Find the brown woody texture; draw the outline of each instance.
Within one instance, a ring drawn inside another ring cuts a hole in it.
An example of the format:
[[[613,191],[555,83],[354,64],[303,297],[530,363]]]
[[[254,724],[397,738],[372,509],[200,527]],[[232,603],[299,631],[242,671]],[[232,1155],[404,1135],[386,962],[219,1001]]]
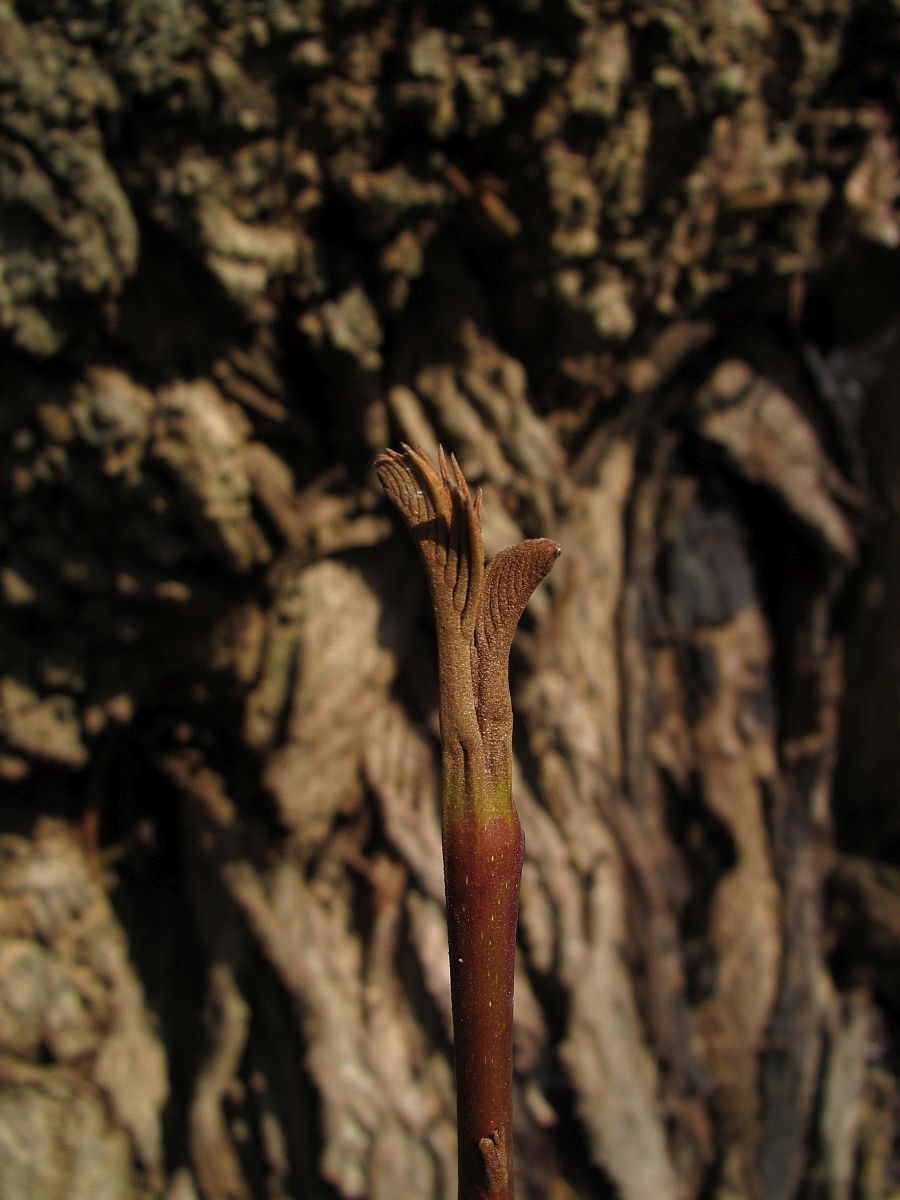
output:
[[[525,838],[515,1032],[517,1182],[525,1198],[884,1198],[897,1189],[900,695],[898,516],[898,8],[890,2],[416,4],[122,0],[115,8],[25,1],[0,6],[0,770],[0,1197],[6,1200],[452,1199],[456,1170],[439,816],[438,694],[428,597],[412,547],[390,516],[370,466],[384,445],[449,446],[484,499],[486,554],[540,533],[566,547],[513,645],[514,783]]]

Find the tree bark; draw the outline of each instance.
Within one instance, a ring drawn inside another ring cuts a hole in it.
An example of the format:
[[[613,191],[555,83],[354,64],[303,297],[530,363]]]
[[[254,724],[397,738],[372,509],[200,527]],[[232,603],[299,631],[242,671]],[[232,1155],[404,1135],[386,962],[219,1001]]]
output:
[[[525,0],[440,9],[367,0],[210,6],[124,0],[115,13],[52,2],[0,7],[0,549],[0,779],[0,1200],[452,1199],[456,1164],[439,796],[438,688],[428,600],[412,547],[379,492],[371,462],[386,445],[447,446],[484,499],[486,553],[540,534],[563,546],[561,562],[531,604],[513,649],[514,788],[526,843],[516,970],[514,1122],[517,1192],[522,1198],[876,1200],[896,1185],[898,987],[897,486],[898,11],[876,3],[610,6]]]

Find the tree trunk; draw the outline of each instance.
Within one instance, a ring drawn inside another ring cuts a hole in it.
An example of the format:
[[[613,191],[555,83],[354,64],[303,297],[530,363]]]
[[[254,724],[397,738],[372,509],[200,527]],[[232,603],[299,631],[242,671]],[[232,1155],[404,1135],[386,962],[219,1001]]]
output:
[[[514,1122],[518,1195],[526,1200],[877,1199],[896,1188],[900,939],[898,433],[900,174],[896,136],[900,10],[873,3],[601,5],[514,0],[504,5],[123,3],[111,9],[24,2],[0,7],[0,458],[2,462],[0,736],[0,1200],[354,1200],[453,1200],[456,1168],[446,929],[440,851],[436,657],[428,601],[412,545],[377,489],[371,462],[386,445],[446,446],[483,491],[487,555],[531,535],[559,541],[564,556],[530,606],[513,648],[514,786],[526,842],[516,982]]]

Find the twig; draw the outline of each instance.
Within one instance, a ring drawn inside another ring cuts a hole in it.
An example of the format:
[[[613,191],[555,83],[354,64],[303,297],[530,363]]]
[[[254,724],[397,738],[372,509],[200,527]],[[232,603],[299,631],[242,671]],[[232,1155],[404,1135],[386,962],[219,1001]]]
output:
[[[418,547],[430,587],[436,622],[439,661],[442,756],[442,836],[447,904],[457,1090],[460,1200],[512,1200],[512,1030],[515,942],[524,842],[512,795],[512,710],[508,682],[508,657],[513,636],[528,599],[558,557],[561,548],[548,539],[529,540],[499,553],[485,569],[480,521],[481,493],[472,498],[456,459],[439,452],[439,472],[425,454],[405,446],[401,452],[385,451],[375,463],[384,490],[404,519]]]

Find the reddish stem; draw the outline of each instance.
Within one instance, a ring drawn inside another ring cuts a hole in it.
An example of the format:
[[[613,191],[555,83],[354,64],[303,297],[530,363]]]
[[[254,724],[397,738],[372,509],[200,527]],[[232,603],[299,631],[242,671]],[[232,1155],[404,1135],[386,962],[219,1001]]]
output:
[[[455,1044],[460,1181],[459,1200],[511,1200],[513,1193],[512,1170],[512,1033],[516,930],[524,841],[518,818],[513,809],[511,815],[495,816],[486,821],[467,815],[444,823],[444,854]]]

